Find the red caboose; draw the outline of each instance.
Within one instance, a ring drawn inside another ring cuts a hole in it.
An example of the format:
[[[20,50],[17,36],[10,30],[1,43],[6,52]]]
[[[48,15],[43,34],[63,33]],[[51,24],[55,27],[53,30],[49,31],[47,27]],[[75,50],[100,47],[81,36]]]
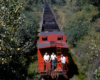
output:
[[[66,42],[65,36],[64,33],[61,32],[60,27],[59,27],[55,18],[48,4],[49,3],[45,3],[44,10],[43,8],[43,13],[42,22],[40,27],[41,27],[40,35],[38,43],[38,71],[40,72],[41,76],[49,76],[53,78],[56,78],[60,75],[67,77],[66,72],[67,74],[68,68],[67,69],[68,60],[68,53],[67,55],[68,46]],[[52,70],[52,69],[51,65],[52,66],[51,62],[49,62],[45,64],[44,61],[43,57],[46,51],[50,56],[53,51],[55,53],[57,57],[56,66],[54,70]],[[63,70],[62,67],[61,62],[57,61],[60,59],[61,55],[62,53],[66,58],[66,70]],[[46,65],[46,70],[44,70],[44,66]]]

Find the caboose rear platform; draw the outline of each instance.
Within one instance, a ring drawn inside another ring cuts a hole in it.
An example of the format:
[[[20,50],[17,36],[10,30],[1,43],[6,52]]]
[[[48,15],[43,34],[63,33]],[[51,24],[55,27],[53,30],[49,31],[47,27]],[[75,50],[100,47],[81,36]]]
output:
[[[66,74],[67,74],[68,69],[67,66],[68,62],[68,58],[67,54],[68,56],[67,51],[69,49],[61,47],[60,46],[58,47],[53,47],[43,48],[45,47],[41,48],[38,48],[38,71],[40,72],[40,76],[43,76],[48,77],[48,76],[52,78],[52,79],[57,78],[61,75],[67,78],[68,78]],[[51,62],[45,63],[43,57],[45,52],[47,52],[50,56],[53,51],[56,55],[57,57],[57,58],[55,66],[55,68],[56,69],[52,70],[52,66]],[[66,57],[66,66],[65,64],[66,68],[64,71],[62,68],[61,62],[57,60],[61,59],[60,58],[61,53],[62,54]],[[45,64],[46,66],[46,71],[44,68]]]
[[[68,79],[67,74],[66,76],[67,70],[57,69],[56,68],[53,72],[52,69],[50,72],[46,71],[41,72],[41,76],[43,80],[43,76],[48,77],[46,78],[52,77],[50,78],[55,79],[58,80],[56,79],[60,76],[64,76],[67,80]],[[50,73],[50,74],[49,75],[49,73]]]

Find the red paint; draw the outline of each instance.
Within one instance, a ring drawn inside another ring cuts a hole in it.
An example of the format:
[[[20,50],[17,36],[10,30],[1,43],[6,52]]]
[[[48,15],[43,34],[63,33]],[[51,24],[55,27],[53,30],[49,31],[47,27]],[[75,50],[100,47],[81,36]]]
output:
[[[44,35],[39,37],[39,42],[38,43],[50,42],[51,41],[62,42],[66,42],[65,37],[64,35],[58,35],[53,34],[49,35]],[[42,37],[47,37],[47,41],[42,41]],[[58,37],[63,37],[63,40],[57,40]]]

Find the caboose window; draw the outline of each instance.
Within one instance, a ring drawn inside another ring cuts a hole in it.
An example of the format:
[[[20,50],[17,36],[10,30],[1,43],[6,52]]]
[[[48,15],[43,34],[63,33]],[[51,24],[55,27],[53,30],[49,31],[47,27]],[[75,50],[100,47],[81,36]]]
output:
[[[47,41],[47,37],[42,37],[42,41]]]
[[[63,40],[63,37],[58,37],[58,40]]]

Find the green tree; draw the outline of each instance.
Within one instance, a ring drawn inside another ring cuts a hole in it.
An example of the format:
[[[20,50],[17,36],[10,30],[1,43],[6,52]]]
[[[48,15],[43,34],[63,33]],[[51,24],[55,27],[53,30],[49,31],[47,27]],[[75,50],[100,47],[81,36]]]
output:
[[[37,28],[38,30],[38,24],[37,26],[38,21],[34,19],[34,22],[32,26],[26,26],[25,21],[25,17],[23,13],[23,8],[22,4],[20,0],[1,0],[0,3],[1,3],[0,8],[0,18],[1,16],[0,21],[0,66],[1,64],[0,69],[0,79],[5,80],[25,80],[25,79],[27,76],[28,75],[27,70],[27,57],[25,57],[25,53],[26,53],[31,50],[33,49],[34,45],[36,45],[36,39],[33,38],[36,38]]]
[[[51,0],[51,4],[56,4],[56,0]]]

